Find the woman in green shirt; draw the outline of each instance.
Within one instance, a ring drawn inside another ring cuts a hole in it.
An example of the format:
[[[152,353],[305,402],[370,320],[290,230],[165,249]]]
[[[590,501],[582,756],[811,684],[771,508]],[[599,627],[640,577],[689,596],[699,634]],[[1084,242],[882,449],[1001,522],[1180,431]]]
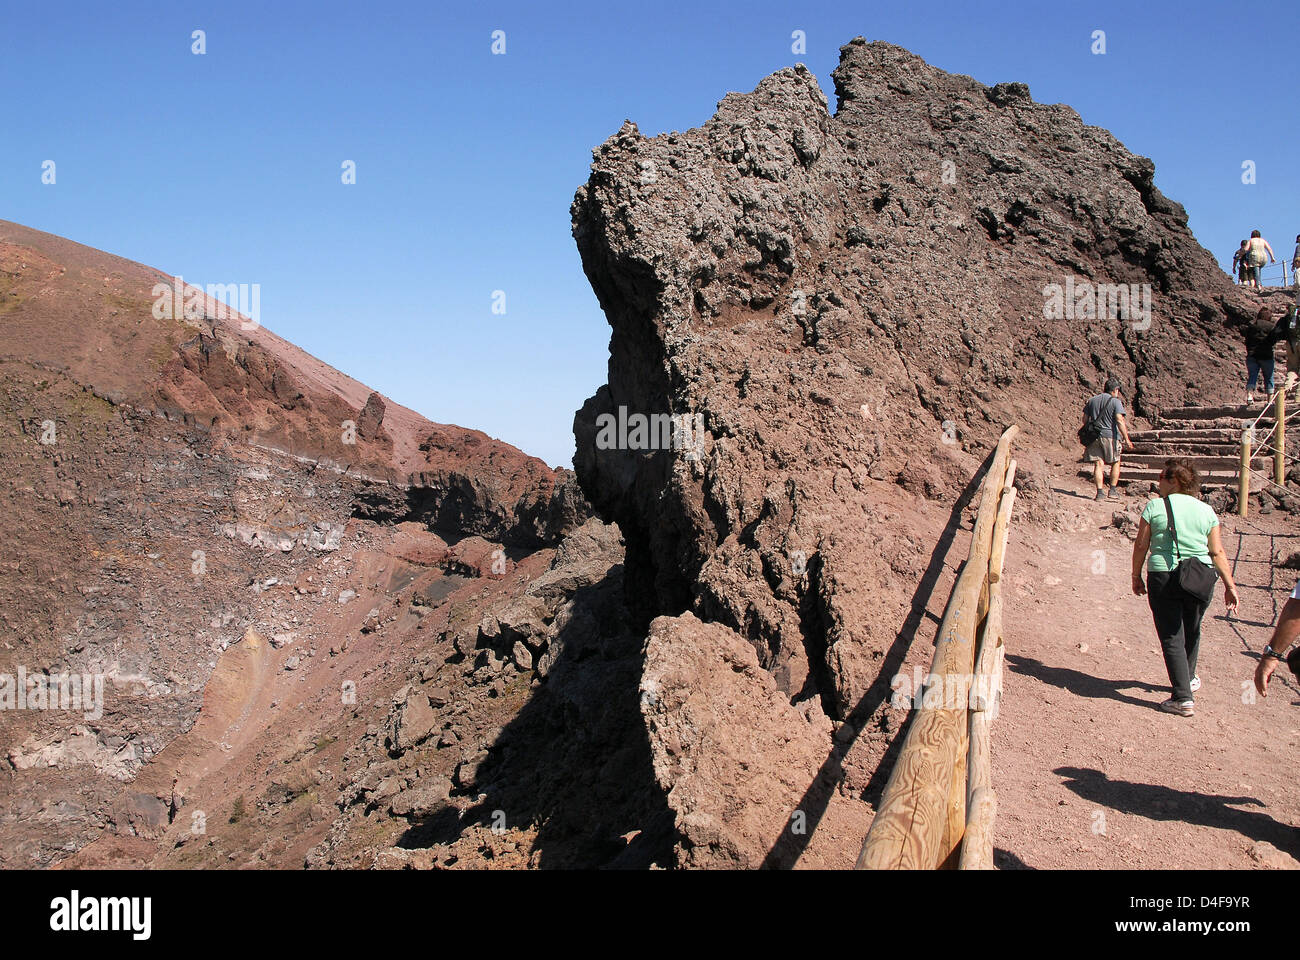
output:
[[[1229,612],[1237,608],[1239,597],[1220,538],[1219,521],[1212,508],[1199,499],[1200,482],[1198,473],[1186,459],[1168,459],[1159,481],[1160,498],[1150,500],[1143,512],[1132,558],[1132,589],[1135,595],[1147,595],[1160,641],[1172,689],[1171,698],[1160,704],[1161,710],[1190,718],[1194,711],[1193,693],[1201,686],[1196,671],[1202,618],[1209,604],[1183,591],[1173,577],[1180,559],[1193,558],[1215,568],[1225,583],[1225,601]],[[1166,498],[1174,516],[1177,545],[1170,534]],[[1142,574],[1144,562],[1148,573],[1144,584]]]

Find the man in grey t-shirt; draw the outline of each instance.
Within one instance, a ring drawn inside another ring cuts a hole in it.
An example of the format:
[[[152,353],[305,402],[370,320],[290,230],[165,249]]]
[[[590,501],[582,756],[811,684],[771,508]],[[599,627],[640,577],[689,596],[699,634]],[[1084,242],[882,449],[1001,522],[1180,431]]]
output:
[[[1117,485],[1120,477],[1122,448],[1124,444],[1132,448],[1124,415],[1125,411],[1121,397],[1121,382],[1115,378],[1110,378],[1105,385],[1105,392],[1092,397],[1083,407],[1083,426],[1093,422],[1101,433],[1100,437],[1088,446],[1084,458],[1094,463],[1094,479],[1097,490],[1095,499],[1100,500],[1107,498],[1104,465],[1111,465],[1110,489],[1109,498],[1118,499]]]

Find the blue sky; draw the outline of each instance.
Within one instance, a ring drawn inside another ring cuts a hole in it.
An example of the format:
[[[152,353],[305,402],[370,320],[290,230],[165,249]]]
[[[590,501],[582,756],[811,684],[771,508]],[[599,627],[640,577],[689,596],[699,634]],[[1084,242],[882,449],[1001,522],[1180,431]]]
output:
[[[45,3],[7,3],[0,32],[0,80],[6,93],[0,137],[0,216],[184,276],[191,283],[260,283],[262,323],[325,361],[436,421],[482,429],[558,466],[571,464],[573,412],[605,379],[609,330],[581,269],[567,214],[574,191],[587,177],[592,150],[630,117],[646,135],[700,125],[728,90],[749,91],[769,72],[802,60],[819,78],[831,104],[838,47],[857,35],[904,45],[939,67],[989,83],[1023,80],[1039,102],[1064,102],[1156,163],[1156,184],[1187,207],[1196,236],[1224,263],[1253,226],[1288,260],[1299,228],[1300,25],[1293,4],[984,2],[870,3],[487,3],[463,6],[397,2]],[[41,164],[56,161],[57,184],[41,184]],[[339,182],[344,160],[356,162],[356,185]],[[491,54],[493,30],[505,30],[506,55]],[[1093,30],[1106,31],[1106,55],[1091,53]],[[791,53],[793,30],[806,32],[807,53]],[[206,31],[206,54],[190,52],[196,29]],[[1255,162],[1257,183],[1241,183],[1245,160]],[[505,315],[491,312],[495,290],[505,291]]]

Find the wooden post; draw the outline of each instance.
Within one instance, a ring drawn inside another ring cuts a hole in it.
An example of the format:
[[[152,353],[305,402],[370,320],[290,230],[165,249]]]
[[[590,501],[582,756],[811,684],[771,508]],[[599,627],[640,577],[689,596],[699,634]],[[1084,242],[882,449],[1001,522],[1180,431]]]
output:
[[[977,623],[983,622],[989,610],[991,585],[999,579],[1002,566],[1002,559],[998,544],[1001,537],[1002,548],[1005,548],[1006,524],[1009,520],[1010,509],[1006,502],[1006,494],[1008,490],[1014,495],[1015,489],[1013,485],[1017,466],[1016,460],[1011,459],[1008,463],[1001,489],[1001,498],[998,502],[999,509],[996,515],[990,542],[990,559],[989,576],[981,593],[976,619]],[[1002,521],[1002,510],[1005,506],[1007,513],[1007,519]],[[999,532],[998,523],[1003,522],[1003,529]],[[995,559],[992,553],[996,551],[1000,553]]]
[[[992,537],[990,558],[989,579],[991,584],[996,584],[1000,581],[1011,514],[1017,489],[1009,486],[1004,493],[996,520]]]
[[[992,829],[996,806],[992,782],[991,730],[1001,692],[998,686],[1001,679],[996,667],[1001,648],[1001,586],[994,583],[990,588],[990,606],[983,630],[973,679],[974,690],[970,699],[968,760],[967,765],[967,819],[961,847],[959,869],[992,869]]]
[[[992,536],[1007,471],[1010,444],[1019,429],[1012,425],[1002,435],[983,483],[981,503],[967,560],[951,593],[935,642],[936,647],[930,672],[947,689],[927,688],[904,741],[857,861],[857,869],[933,869],[941,865],[956,867],[966,823],[969,729],[968,690],[964,687],[973,672],[975,640],[981,596],[987,588]],[[952,684],[965,691],[960,703],[944,702]]]
[[[1238,513],[1242,517],[1248,517],[1249,501],[1251,446],[1251,435],[1254,428],[1249,428],[1242,433],[1241,448],[1241,461],[1239,469]]]
[[[1009,486],[1004,490],[991,544],[989,574],[990,579],[988,612],[981,631],[974,672],[974,690],[970,699],[967,821],[960,854],[959,869],[992,869],[992,829],[996,811],[996,797],[992,786],[991,727],[996,718],[1001,697],[1003,645],[1002,628],[1002,595],[1000,581],[1009,520],[1017,489]]]
[[[991,787],[981,787],[973,792],[970,802],[971,813],[968,820],[960,858],[960,870],[994,870],[992,858],[993,841],[992,830],[997,808],[996,794]]]
[[[1280,486],[1285,486],[1286,477],[1285,444],[1286,390],[1282,389],[1277,392],[1275,407],[1275,416],[1276,420],[1275,431],[1274,480]]]

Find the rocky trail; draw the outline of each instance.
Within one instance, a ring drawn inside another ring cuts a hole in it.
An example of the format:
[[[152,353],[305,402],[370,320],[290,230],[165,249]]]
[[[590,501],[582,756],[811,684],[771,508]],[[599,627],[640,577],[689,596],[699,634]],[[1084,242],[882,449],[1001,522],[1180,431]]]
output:
[[[1300,866],[1300,799],[1294,791],[1293,765],[1300,728],[1300,688],[1285,669],[1276,675],[1266,699],[1255,697],[1251,677],[1278,610],[1296,582],[1274,567],[1274,555],[1300,546],[1294,523],[1282,513],[1247,520],[1220,512],[1224,539],[1243,598],[1236,617],[1227,617],[1221,587],[1205,620],[1198,671],[1203,681],[1192,719],[1163,715],[1157,705],[1168,696],[1168,682],[1146,600],[1129,592],[1131,541],[1114,522],[1117,504],[1091,501],[1091,488],[1080,482],[1057,492],[1062,520],[1059,531],[1015,524],[1008,550],[1007,670],[1001,717],[994,729],[994,772],[999,801],[994,860],[1000,868],[1247,868]],[[1149,494],[1127,495],[1117,508],[1135,517]]]
[[[1005,570],[1007,667],[1000,720],[994,725],[995,863],[999,869],[1127,868],[1290,869],[1300,867],[1300,800],[1292,789],[1291,765],[1300,733],[1300,684],[1285,671],[1275,675],[1268,698],[1255,697],[1251,680],[1258,655],[1295,580],[1276,564],[1300,548],[1300,533],[1282,511],[1246,519],[1221,511],[1225,543],[1243,599],[1236,617],[1227,617],[1220,592],[1205,622],[1198,671],[1204,682],[1193,719],[1175,718],[1157,710],[1168,694],[1168,682],[1146,600],[1130,594],[1128,573],[1137,518],[1150,495],[1147,482],[1134,482],[1120,501],[1095,502],[1088,482],[1071,478],[1068,462],[1050,462],[1050,493],[1032,508],[1034,517],[1013,522]],[[825,768],[842,776],[837,789],[808,790],[797,804],[815,828],[807,839],[779,844],[801,869],[851,869],[901,742],[910,704],[890,705],[887,690],[871,730],[835,745]],[[929,669],[935,631],[970,539],[961,523],[938,539],[901,652],[893,650],[885,669],[919,681]],[[882,753],[885,760],[865,779],[860,772]]]

